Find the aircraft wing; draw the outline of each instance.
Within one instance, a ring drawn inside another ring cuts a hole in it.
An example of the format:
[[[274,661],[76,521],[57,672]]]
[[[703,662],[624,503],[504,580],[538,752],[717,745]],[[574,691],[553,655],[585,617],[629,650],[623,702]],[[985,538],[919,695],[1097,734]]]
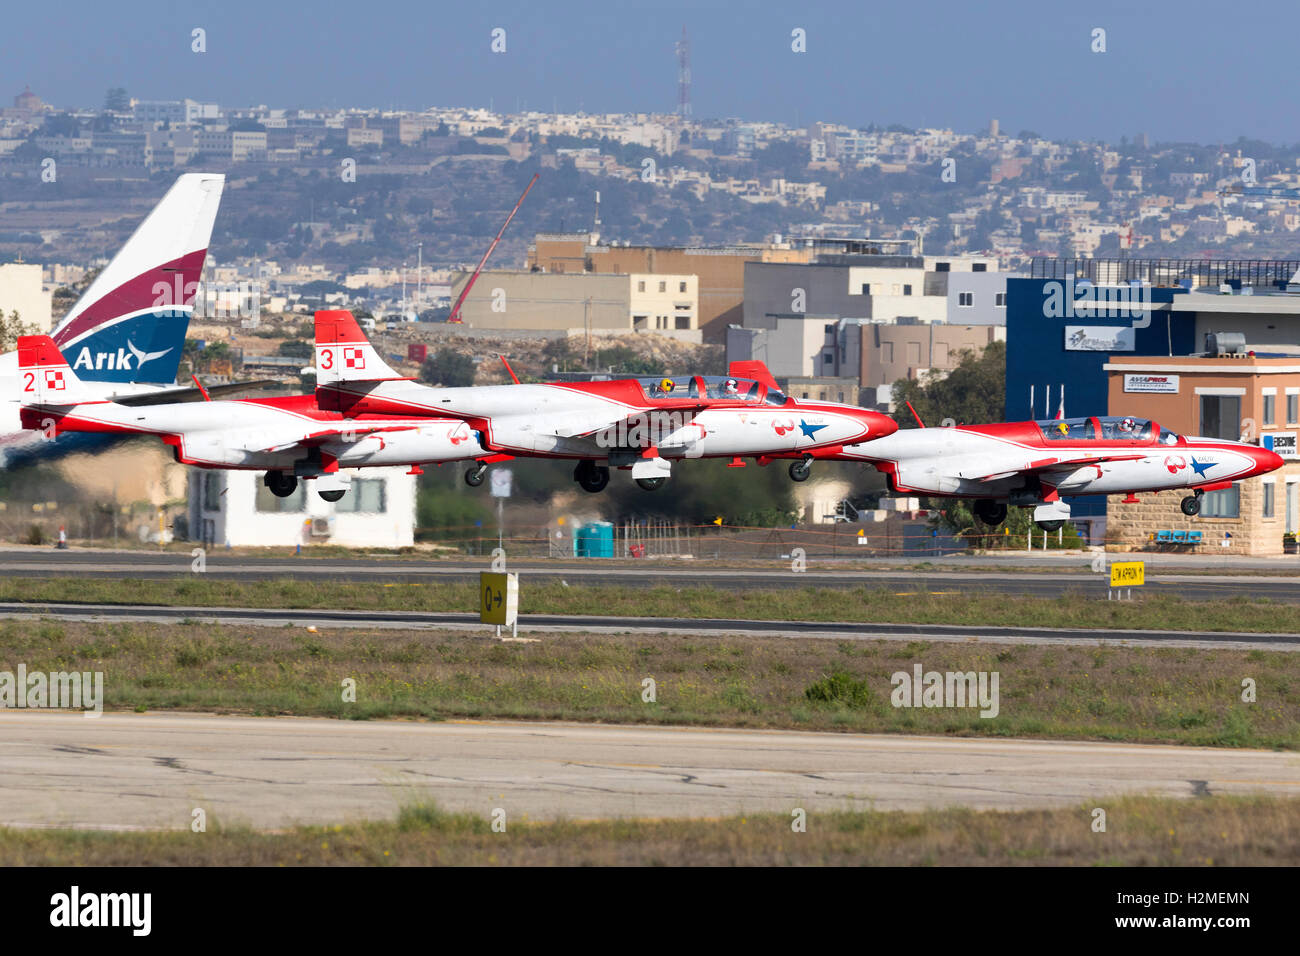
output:
[[[638,411],[628,415],[613,417],[606,415],[588,415],[577,417],[570,415],[561,416],[558,424],[545,423],[538,426],[538,431],[544,430],[563,438],[581,438],[590,437],[600,431],[639,419],[658,412],[697,412],[706,409],[708,405],[697,400],[655,402],[653,408]]]
[[[202,392],[197,388],[190,386],[179,386],[172,388],[165,388],[136,394],[115,396],[112,400],[118,404],[129,406],[145,406],[159,404],[194,402],[206,400]],[[260,390],[276,387],[283,383],[275,381],[247,381],[207,386],[207,393],[211,397],[246,391]]]
[[[341,428],[331,428],[296,437],[290,440],[268,446],[249,450],[258,452],[271,453],[288,450],[300,446],[308,447],[322,445],[337,439],[357,440],[372,434],[416,430],[417,426],[413,425],[384,426]]]
[[[1053,457],[1030,462],[1018,467],[985,474],[976,473],[978,469],[959,472],[957,476],[965,480],[990,482],[1019,475],[1071,469],[1110,462],[1138,460],[1148,457],[1148,454],[1117,454],[1076,457]]]

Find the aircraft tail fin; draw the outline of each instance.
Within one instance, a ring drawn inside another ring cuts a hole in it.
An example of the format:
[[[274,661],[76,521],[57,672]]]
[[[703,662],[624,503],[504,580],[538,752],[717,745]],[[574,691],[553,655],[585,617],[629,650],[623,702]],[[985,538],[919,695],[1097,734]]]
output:
[[[98,399],[96,395],[78,378],[51,337],[47,335],[20,336],[17,343],[20,392],[23,406],[67,406]]]
[[[170,384],[175,380],[224,184],[223,174],[194,173],[181,175],[51,333],[51,338],[86,380]]]
[[[738,360],[730,363],[728,375],[738,378],[746,378],[760,382],[770,390],[779,390],[777,383],[765,363],[759,360]]]
[[[377,381],[403,378],[386,363],[366,337],[350,311],[342,310],[322,310],[315,313],[315,339],[317,386],[323,386],[352,381]]]

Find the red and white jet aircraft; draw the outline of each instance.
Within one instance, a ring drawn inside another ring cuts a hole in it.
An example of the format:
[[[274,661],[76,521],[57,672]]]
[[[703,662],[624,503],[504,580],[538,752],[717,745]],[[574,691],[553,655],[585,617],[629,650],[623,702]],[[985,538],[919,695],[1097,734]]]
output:
[[[316,490],[327,502],[341,499],[350,485],[350,475],[340,469],[374,466],[413,465],[475,459],[497,460],[481,446],[474,430],[460,418],[435,417],[349,416],[319,409],[313,395],[205,402],[128,406],[102,399],[99,392],[77,378],[53,340],[44,335],[19,337],[18,348],[19,383],[24,397],[21,413],[23,428],[41,430],[50,439],[64,432],[101,432],[156,435],[173,448],[177,462],[206,468],[266,470],[265,483],[276,496],[286,497],[296,490],[298,478],[312,479]]]
[[[810,460],[838,453],[844,446],[892,434],[898,427],[889,417],[856,406],[795,400],[782,393],[761,362],[732,365],[732,371],[748,370],[749,377],[640,378],[593,382],[435,388],[399,376],[380,357],[348,311],[316,312],[317,401],[320,407],[353,416],[367,414],[427,415],[460,418],[476,431],[485,453],[578,460],[573,477],[587,492],[599,492],[608,484],[610,467],[629,468],[638,485],[649,491],[661,486],[670,474],[672,460],[685,458],[754,456],[765,462],[773,457],[797,457],[790,474],[798,481],[807,477]],[[465,474],[469,485],[482,484],[485,465],[481,464]]]
[[[1057,530],[1070,516],[1070,507],[1059,496],[1152,492],[1174,489],[1190,489],[1180,506],[1187,516],[1199,514],[1202,493],[1230,487],[1234,481],[1270,472],[1282,466],[1284,461],[1272,451],[1247,443],[1177,435],[1148,420],[1116,417],[1091,417],[1041,421],[900,430],[884,438],[844,448],[838,459],[868,462],[884,473],[892,491],[899,493],[975,499],[974,512],[985,523],[995,527],[1005,519],[1008,505],[1034,508],[1034,521],[1045,530]]]

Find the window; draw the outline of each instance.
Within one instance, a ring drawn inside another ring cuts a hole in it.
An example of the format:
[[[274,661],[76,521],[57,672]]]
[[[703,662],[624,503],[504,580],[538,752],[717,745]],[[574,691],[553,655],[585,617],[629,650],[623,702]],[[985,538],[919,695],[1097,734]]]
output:
[[[1275,483],[1271,482],[1266,482],[1262,484],[1263,492],[1263,507],[1262,516],[1265,518],[1273,518],[1275,511],[1274,493]]]
[[[691,320],[690,316],[677,316],[675,321],[677,329],[689,329],[690,327]]]
[[[950,263],[946,262],[940,262],[936,263],[935,270],[937,272],[950,272]]]
[[[679,292],[684,294],[687,290],[687,283],[684,281],[679,281]]]
[[[635,315],[633,318],[633,329],[647,329],[648,325],[648,316],[644,315]]]
[[[901,293],[905,296],[912,296],[912,285],[908,284],[903,284],[903,293]]]
[[[973,293],[969,292],[959,292],[958,303],[960,307],[973,307]]]
[[[1275,413],[1276,395],[1263,395],[1263,410],[1262,415],[1263,421],[1263,425],[1270,426],[1275,424]]]
[[[208,471],[203,473],[203,507],[204,511],[216,512],[221,510],[221,495],[224,490],[221,473]]]
[[[1006,304],[1006,293],[1000,292],[995,294],[995,306],[1001,308],[1005,308]]]
[[[1238,518],[1240,513],[1240,485],[1234,484],[1231,488],[1207,492],[1202,496],[1200,513],[1202,517],[1213,518]]]
[[[658,292],[662,293],[666,292],[666,281],[659,281],[659,287]]]
[[[881,350],[882,362],[888,364],[892,364],[894,360],[894,344],[891,342],[886,342],[881,344]]]
[[[306,482],[300,480],[294,493],[287,497],[281,498],[274,495],[265,485],[258,481],[255,502],[255,510],[264,513],[300,513],[305,511],[306,497]]]
[[[334,505],[337,513],[376,513],[381,514],[386,512],[386,481],[382,479],[354,479],[349,489],[342,499]]]
[[[646,290],[646,284],[645,280],[638,280],[638,292],[644,293]]]
[[[1224,396],[1202,395],[1200,399],[1201,411],[1201,420],[1200,435],[1210,438],[1218,438],[1235,441],[1240,439],[1240,396]]]
[[[865,296],[871,294],[871,287],[870,283],[862,283],[861,288],[861,294]]]
[[[1294,394],[1288,394],[1286,397],[1286,419],[1288,424],[1293,424],[1300,421],[1300,395]]]
[[[921,347],[919,342],[909,342],[907,345],[907,351],[908,363],[911,365],[919,365],[921,352]]]
[[[987,263],[973,263],[972,266],[972,272],[987,272]]]
[[[835,355],[834,351],[828,350],[823,355],[823,361],[824,365],[834,365]]]

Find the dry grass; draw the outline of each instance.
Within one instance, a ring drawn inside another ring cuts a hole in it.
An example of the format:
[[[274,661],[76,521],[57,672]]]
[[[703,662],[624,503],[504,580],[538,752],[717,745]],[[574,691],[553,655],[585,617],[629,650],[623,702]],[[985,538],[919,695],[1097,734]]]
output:
[[[1242,598],[1198,602],[1147,593],[1134,602],[1113,602],[1066,587],[1057,598],[1021,597],[990,592],[934,594],[926,588],[901,593],[894,588],[801,588],[728,590],[705,587],[638,587],[525,582],[521,586],[521,614],[570,614],[603,617],[636,616],[797,621],[827,621],[1114,629],[1170,629],[1196,634],[1230,631],[1273,633],[1286,626],[1295,605]],[[0,602],[69,602],[260,608],[305,608],[414,611],[477,611],[480,596],[476,583],[442,582],[388,584],[280,579],[236,582],[196,574],[188,578],[146,579],[0,579]]]
[[[428,804],[406,807],[395,822],[295,829],[277,833],[216,829],[196,835],[187,831],[122,833],[0,829],[0,866],[46,865],[77,866],[183,865],[249,866],[410,865],[685,865],[689,866],[866,865],[1294,866],[1300,862],[1300,800],[1216,797],[1187,800],[1135,797],[1106,802],[1107,832],[1092,832],[1092,806],[1034,811],[839,812],[808,815],[806,833],[793,833],[789,816],[765,815],[716,820],[511,823],[505,833],[494,833],[486,817],[445,813]]]
[[[230,626],[7,621],[0,628],[0,670],[25,663],[29,670],[103,670],[109,709],[177,709],[240,713],[314,715],[358,719],[383,717],[552,719],[786,729],[1022,736],[1300,749],[1300,654],[1234,649],[1004,645],[981,643],[811,640],[782,637],[548,634],[536,643],[506,644],[474,631],[323,630]],[[997,671],[1000,676],[1000,714],[985,720],[973,709],[895,709],[890,703],[890,675],[919,663],[928,671]],[[358,702],[342,703],[338,687],[345,676],[357,679]],[[642,702],[642,681],[649,676],[657,683],[657,702]],[[1257,702],[1241,702],[1242,680],[1255,680]]]

